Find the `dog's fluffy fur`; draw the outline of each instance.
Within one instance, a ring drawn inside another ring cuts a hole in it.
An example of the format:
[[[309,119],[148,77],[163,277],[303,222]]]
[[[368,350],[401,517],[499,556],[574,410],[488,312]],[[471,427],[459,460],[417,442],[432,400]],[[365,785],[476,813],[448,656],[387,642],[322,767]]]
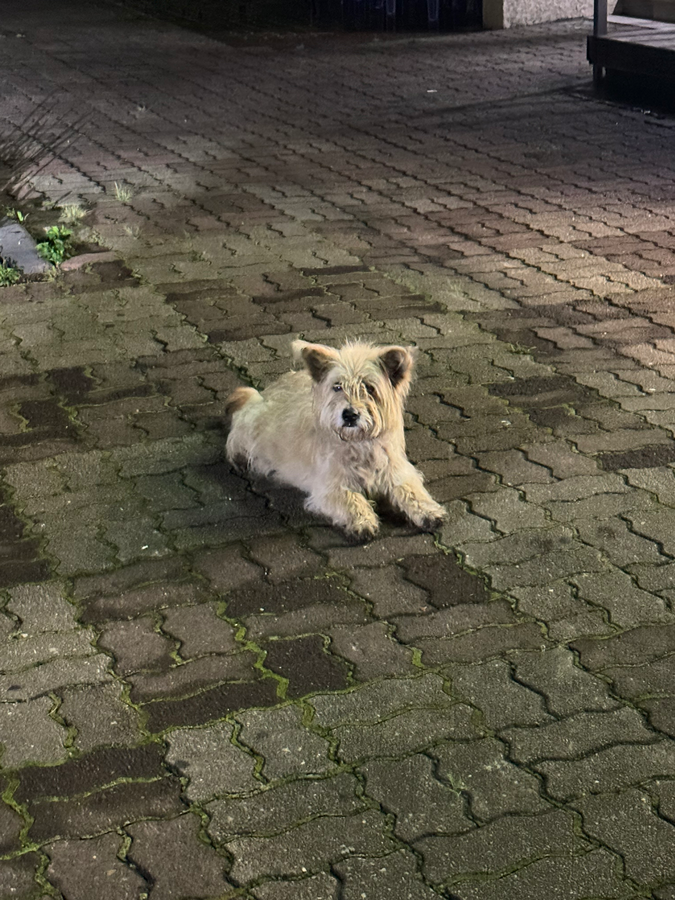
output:
[[[340,350],[296,340],[293,345],[293,357],[304,364],[304,369],[288,373],[260,393],[252,388],[240,387],[227,399],[232,422],[227,444],[227,458],[232,462],[296,487],[308,494],[305,507],[328,518],[354,539],[367,539],[377,533],[379,522],[371,501],[384,497],[420,529],[433,530],[440,526],[446,512],[424,489],[422,476],[406,458],[403,418],[404,402],[409,389],[413,366],[413,352],[400,346],[379,347],[363,342],[346,343]]]

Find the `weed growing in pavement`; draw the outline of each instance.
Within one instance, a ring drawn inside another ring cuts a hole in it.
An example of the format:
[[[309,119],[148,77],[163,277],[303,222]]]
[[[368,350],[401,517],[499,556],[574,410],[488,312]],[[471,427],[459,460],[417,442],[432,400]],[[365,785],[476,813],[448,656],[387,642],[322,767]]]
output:
[[[536,348],[532,346],[527,346],[517,343],[509,345],[512,353],[519,355],[531,356]]]
[[[0,287],[5,286],[9,286],[17,283],[21,276],[21,272],[16,268],[7,263],[0,261]]]
[[[115,182],[114,185],[115,195],[117,200],[122,203],[127,203],[133,198],[133,190],[128,186]]]
[[[59,218],[61,222],[63,222],[68,225],[74,225],[81,221],[87,213],[87,210],[75,204],[72,204],[62,207]]]
[[[5,207],[5,214],[8,218],[16,220],[20,223],[24,223],[27,217],[21,211],[11,207]]]
[[[59,265],[72,253],[71,230],[62,225],[54,225],[45,229],[46,236],[46,240],[37,243],[37,251],[43,258],[55,265]]]

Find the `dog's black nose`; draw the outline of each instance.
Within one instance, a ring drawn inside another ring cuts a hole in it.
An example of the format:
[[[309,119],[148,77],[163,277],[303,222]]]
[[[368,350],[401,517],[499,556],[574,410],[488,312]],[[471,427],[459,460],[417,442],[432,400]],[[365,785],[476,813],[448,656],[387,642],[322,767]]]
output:
[[[342,416],[344,424],[348,427],[353,427],[357,422],[359,418],[359,413],[352,408],[347,408],[343,410]]]

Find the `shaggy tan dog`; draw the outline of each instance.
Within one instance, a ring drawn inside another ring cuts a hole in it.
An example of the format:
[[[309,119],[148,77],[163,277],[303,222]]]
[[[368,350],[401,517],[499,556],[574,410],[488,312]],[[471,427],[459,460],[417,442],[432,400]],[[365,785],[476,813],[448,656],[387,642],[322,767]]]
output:
[[[413,352],[400,346],[379,347],[363,342],[346,343],[340,350],[296,340],[292,345],[294,360],[304,362],[304,370],[287,373],[261,393],[252,388],[240,387],[227,399],[232,421],[226,450],[229,461],[296,487],[308,494],[305,507],[328,518],[354,539],[368,539],[378,531],[379,521],[371,502],[383,497],[419,528],[431,531],[439,527],[445,516],[444,508],[435,502],[424,487],[422,476],[406,458],[403,418],[404,402],[409,389],[413,365]]]

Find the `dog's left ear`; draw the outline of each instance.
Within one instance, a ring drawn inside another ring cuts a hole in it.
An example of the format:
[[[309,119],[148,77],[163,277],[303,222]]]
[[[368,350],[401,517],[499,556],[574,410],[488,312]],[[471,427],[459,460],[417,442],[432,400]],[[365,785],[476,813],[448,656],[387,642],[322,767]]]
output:
[[[384,349],[380,355],[380,363],[392,384],[393,388],[398,388],[401,384],[406,383],[410,380],[414,363],[414,356],[410,349],[398,346],[392,346]]]
[[[338,355],[337,351],[332,348],[322,345],[309,343],[298,339],[292,343],[292,350],[294,361],[302,361],[315,382],[320,382],[337,361]]]

